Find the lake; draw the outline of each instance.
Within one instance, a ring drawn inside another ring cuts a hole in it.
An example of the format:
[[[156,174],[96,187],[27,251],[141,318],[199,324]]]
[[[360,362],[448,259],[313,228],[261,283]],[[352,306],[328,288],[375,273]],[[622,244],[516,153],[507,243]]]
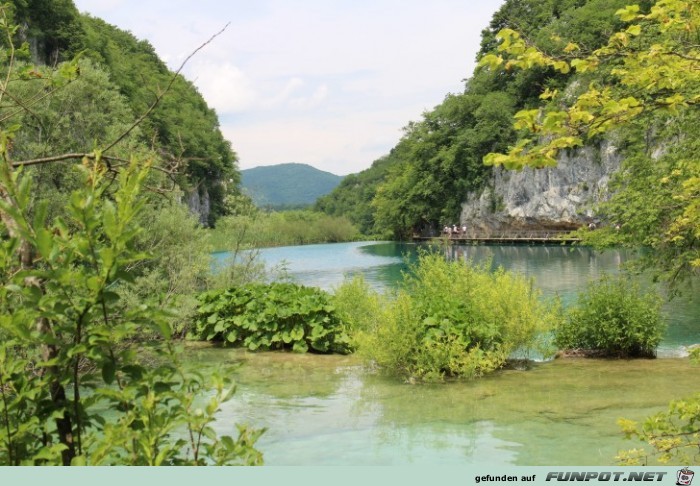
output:
[[[568,359],[535,364],[528,370],[506,370],[478,380],[435,385],[410,385],[365,368],[355,357],[306,355],[286,353],[250,353],[240,350],[198,347],[189,350],[188,357],[199,369],[222,368],[236,378],[240,386],[234,399],[224,406],[218,425],[221,432],[234,434],[233,422],[245,422],[268,429],[259,442],[267,465],[405,465],[409,464],[494,465],[612,465],[617,450],[640,445],[623,439],[615,420],[622,417],[639,420],[664,408],[670,400],[687,395],[687,383],[698,383],[700,368],[681,358],[687,346],[698,342],[700,305],[689,291],[665,306],[670,325],[656,360],[602,360]],[[290,279],[332,291],[344,278],[361,273],[374,288],[387,291],[395,286],[407,261],[415,257],[416,246],[396,243],[350,243],[264,249],[260,257],[270,265],[284,264]],[[490,259],[493,264],[531,276],[546,295],[558,295],[564,303],[571,302],[588,281],[606,272],[613,273],[633,255],[624,251],[595,252],[588,248],[552,246],[453,246],[444,250],[448,258],[479,261]]]

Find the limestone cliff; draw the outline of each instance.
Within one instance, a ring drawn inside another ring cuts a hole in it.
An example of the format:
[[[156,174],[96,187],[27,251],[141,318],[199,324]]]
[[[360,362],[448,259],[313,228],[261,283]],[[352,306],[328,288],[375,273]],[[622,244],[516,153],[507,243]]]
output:
[[[599,147],[588,147],[560,156],[557,167],[542,169],[525,168],[521,171],[512,171],[494,167],[492,174],[492,180],[488,187],[479,193],[469,194],[466,201],[462,206],[461,223],[474,227],[487,229],[502,229],[511,227],[546,228],[574,228],[591,221],[594,217],[593,206],[609,196],[608,185],[611,175],[620,168],[621,156],[611,143],[604,143]]]
[[[188,206],[191,212],[195,214],[198,218],[200,223],[204,226],[209,226],[209,219],[211,210],[210,197],[206,185],[202,184],[188,193],[186,200]]]

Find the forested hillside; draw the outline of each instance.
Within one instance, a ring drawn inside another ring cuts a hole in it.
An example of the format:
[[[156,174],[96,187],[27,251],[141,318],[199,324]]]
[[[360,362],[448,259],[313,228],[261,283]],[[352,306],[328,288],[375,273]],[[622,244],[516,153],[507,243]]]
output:
[[[483,160],[488,153],[504,151],[516,141],[519,132],[514,128],[513,117],[518,110],[538,105],[543,90],[565,90],[574,84],[574,72],[563,73],[550,67],[536,67],[527,70],[513,69],[505,65],[496,71],[480,67],[467,79],[463,93],[448,94],[438,106],[424,114],[421,120],[409,123],[404,130],[404,136],[386,157],[374,163],[372,167],[354,176],[348,177],[335,191],[318,202],[317,208],[335,215],[346,215],[366,233],[407,238],[413,232],[436,228],[459,221],[461,206],[469,193],[479,191],[491,182],[491,168],[484,165]],[[494,16],[489,26],[482,34],[482,47],[476,58],[481,59],[498,48],[497,34],[501,29],[510,28],[518,31],[533,44],[546,51],[563,53],[562,49],[572,40],[587,50],[593,50],[606,43],[609,36],[624,24],[614,13],[626,4],[626,0],[508,0]]]
[[[50,65],[69,60],[80,53],[80,74],[93,73],[100,78],[103,96],[110,92],[114,103],[122,104],[117,120],[132,121],[145,112],[155,100],[159,92],[167,86],[172,74],[147,41],[138,40],[131,34],[91,16],[80,14],[71,0],[13,0],[15,20],[22,27],[18,32],[19,41],[28,41],[31,51],[25,55],[25,60]],[[193,84],[179,76],[153,113],[140,126],[134,138],[146,146],[157,151],[163,159],[179,162],[178,173],[175,177],[177,184],[200,206],[208,208],[199,215],[202,222],[211,224],[225,212],[223,203],[226,193],[237,193],[240,176],[236,166],[236,156],[229,143],[220,132],[216,113],[208,106]],[[88,130],[78,135],[81,140],[109,142],[107,134],[99,133],[101,122],[90,125],[99,132],[93,134]],[[100,110],[97,106],[78,100],[84,113],[91,107]],[[39,146],[35,146],[31,155],[37,158],[45,153]],[[46,125],[41,130],[41,137],[46,137]],[[38,138],[37,132],[29,137]],[[71,123],[64,119],[60,123]]]
[[[252,198],[254,203],[259,207],[278,209],[307,206],[312,204],[321,196],[328,194],[342,181],[343,177],[317,169],[309,165],[296,163],[288,163],[269,166],[265,166],[242,170],[241,175],[242,188]]]

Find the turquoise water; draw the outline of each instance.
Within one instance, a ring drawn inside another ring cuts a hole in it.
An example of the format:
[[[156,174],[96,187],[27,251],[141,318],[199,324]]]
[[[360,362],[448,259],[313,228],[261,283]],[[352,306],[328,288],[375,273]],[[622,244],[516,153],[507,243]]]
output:
[[[217,426],[221,433],[236,434],[233,423],[244,422],[268,429],[258,444],[268,465],[548,465],[614,465],[617,451],[642,446],[623,439],[616,421],[621,417],[639,420],[666,407],[670,400],[687,395],[700,378],[700,367],[678,358],[689,344],[700,342],[700,305],[689,287],[684,296],[666,305],[670,325],[659,354],[664,360],[601,360],[569,359],[533,364],[529,370],[506,370],[478,380],[437,385],[411,385],[364,367],[356,357],[282,353],[250,353],[245,351],[198,346],[188,350],[188,358],[198,370],[216,369],[234,376],[239,384],[237,395],[223,407]],[[271,266],[285,262],[289,276],[300,283],[334,290],[344,279],[360,272],[375,289],[387,291],[395,287],[408,261],[415,257],[416,246],[393,243],[347,243],[261,250],[261,258]],[[633,255],[622,251],[594,252],[587,248],[504,246],[453,247],[444,250],[451,259],[485,261],[531,276],[547,296],[557,295],[565,302],[571,302],[586,283],[605,272],[613,273]]]
[[[260,250],[260,258],[270,267],[284,265],[291,278],[301,284],[315,286],[331,291],[342,283],[345,279],[361,273],[376,290],[385,291],[394,288],[407,268],[406,262],[414,260],[419,245],[391,242],[354,242],[346,243],[272,248]],[[620,270],[621,265],[633,258],[633,253],[623,250],[610,250],[599,252],[583,247],[557,246],[463,246],[455,245],[443,250],[447,258],[464,261],[471,260],[478,262],[489,260],[495,265],[532,277],[545,296],[558,296],[565,305],[574,301],[578,292],[591,280],[595,280],[604,273],[614,273]],[[700,342],[700,299],[697,295],[698,282],[694,282],[695,288],[686,288],[682,295],[667,303],[664,308],[669,324],[665,337],[659,349],[659,356],[685,355],[687,346]],[[216,255],[218,263],[224,262],[228,254],[220,253]]]
[[[345,278],[361,273],[376,289],[385,289],[394,285],[404,267],[402,255],[406,251],[410,251],[409,246],[392,243],[353,242],[351,243],[325,244],[268,248],[259,250],[259,257],[268,267],[275,268],[283,267],[293,280],[304,285],[316,286],[327,290],[331,290],[341,284]],[[225,263],[230,254],[223,252],[214,255],[218,264]]]

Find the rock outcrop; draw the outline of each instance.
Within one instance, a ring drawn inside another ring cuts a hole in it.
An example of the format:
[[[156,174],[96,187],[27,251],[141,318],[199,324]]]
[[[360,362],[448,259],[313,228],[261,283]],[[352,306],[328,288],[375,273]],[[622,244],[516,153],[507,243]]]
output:
[[[193,189],[187,196],[187,204],[191,212],[197,215],[200,223],[205,227],[209,225],[209,219],[211,208],[209,194],[206,185],[200,184],[197,188]]]
[[[497,167],[492,171],[492,183],[480,193],[470,194],[462,206],[461,223],[481,229],[540,228],[572,229],[591,222],[595,217],[593,209],[595,204],[609,197],[608,185],[610,178],[620,167],[621,157],[615,147],[606,142],[597,147],[588,147],[560,156],[557,167],[542,169],[525,168],[521,171],[512,171]]]

